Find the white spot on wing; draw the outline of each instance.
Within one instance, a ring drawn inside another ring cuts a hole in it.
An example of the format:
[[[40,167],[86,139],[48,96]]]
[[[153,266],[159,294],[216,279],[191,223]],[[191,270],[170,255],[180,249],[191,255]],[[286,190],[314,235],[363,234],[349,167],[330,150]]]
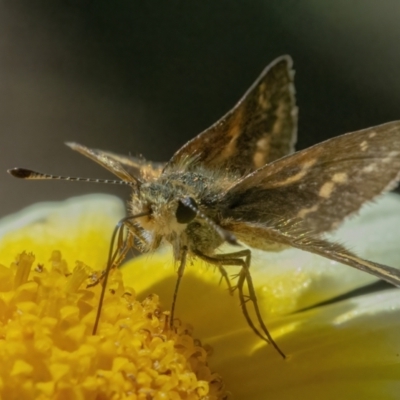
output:
[[[253,162],[255,167],[258,168],[263,166],[266,162],[266,160],[265,156],[269,148],[270,137],[264,137],[260,139],[259,139],[256,144],[256,150],[253,157]]]
[[[363,151],[363,152],[367,150],[368,148],[368,143],[365,139],[364,141],[362,141],[360,145],[361,151]]]
[[[314,212],[318,210],[318,204],[316,204],[313,206],[308,208],[304,208],[299,211],[296,217],[303,218],[308,214],[312,212]]]
[[[382,161],[383,163],[387,163],[391,162],[393,158],[397,157],[399,154],[399,152],[397,151],[392,151],[390,152],[389,152],[388,156],[383,159]]]
[[[264,82],[260,85],[259,90],[258,102],[261,108],[265,110],[266,109],[268,108],[268,103],[266,99],[265,93],[266,87],[265,82]]]
[[[366,166],[362,169],[363,172],[367,172],[368,173],[372,172],[376,170],[376,165],[377,164],[373,163],[371,164],[370,164]]]
[[[275,187],[279,187],[296,182],[302,179],[307,174],[309,169],[317,162],[317,158],[314,158],[307,161],[306,161],[300,165],[301,167],[300,171],[294,175],[289,177],[283,181],[277,182],[272,186]]]
[[[333,181],[329,181],[329,182],[324,183],[320,189],[319,194],[319,196],[325,198],[329,198],[334,188],[335,184]]]
[[[347,181],[348,177],[347,173],[335,173],[332,178],[332,181],[335,183],[345,183]]]

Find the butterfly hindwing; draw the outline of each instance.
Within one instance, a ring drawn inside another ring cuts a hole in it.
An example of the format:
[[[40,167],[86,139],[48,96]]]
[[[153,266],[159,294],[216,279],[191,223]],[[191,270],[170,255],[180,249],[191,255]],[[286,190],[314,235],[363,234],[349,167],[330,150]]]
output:
[[[145,181],[155,179],[161,174],[164,164],[162,163],[152,163],[141,158],[119,155],[114,153],[96,149],[91,149],[76,143],[66,143],[70,148],[82,154],[96,162],[123,180],[128,181]]]
[[[128,156],[122,155],[107,151],[101,151],[103,155],[104,155],[116,162],[120,163],[127,172],[132,175],[136,177],[137,179],[146,181],[150,180],[154,180],[160,176],[165,165],[165,163],[161,162],[155,162],[149,161],[141,157]]]
[[[240,241],[252,247],[267,251],[280,249],[275,246],[280,243],[281,248],[290,247],[310,252],[352,267],[368,273],[386,281],[396,286],[400,286],[400,270],[398,269],[363,259],[352,253],[342,245],[325,240],[316,236],[311,232],[305,231],[301,221],[294,219],[289,221],[282,218],[271,218],[271,226],[267,226],[255,223],[232,221],[228,221],[225,227],[234,233]]]

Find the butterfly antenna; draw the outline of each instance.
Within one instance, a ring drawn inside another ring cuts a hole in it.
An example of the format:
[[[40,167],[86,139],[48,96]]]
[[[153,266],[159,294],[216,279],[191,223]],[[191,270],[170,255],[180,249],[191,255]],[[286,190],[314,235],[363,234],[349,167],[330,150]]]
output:
[[[133,182],[121,180],[97,179],[76,177],[60,176],[56,175],[46,174],[23,168],[14,168],[6,171],[13,176],[20,179],[31,180],[61,180],[79,182],[103,183],[108,184],[113,184],[133,186],[137,185],[137,181]]]
[[[238,246],[240,245],[237,241],[236,237],[231,233],[227,231],[218,225],[212,220],[200,211],[193,202],[191,198],[187,197],[180,200],[183,204],[194,212],[195,212],[197,216],[206,221],[208,225],[214,229],[222,239],[232,245]]]

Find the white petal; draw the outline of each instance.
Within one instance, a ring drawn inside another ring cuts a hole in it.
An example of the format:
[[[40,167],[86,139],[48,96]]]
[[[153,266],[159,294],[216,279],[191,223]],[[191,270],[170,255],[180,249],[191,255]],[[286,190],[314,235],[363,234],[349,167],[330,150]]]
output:
[[[112,231],[116,224],[125,214],[124,206],[121,200],[114,196],[102,194],[94,194],[83,196],[74,197],[62,202],[47,202],[35,204],[17,213],[4,218],[0,220],[0,251],[2,255],[1,262],[7,265],[13,261],[16,255],[23,251],[33,251],[37,255],[36,262],[46,264],[50,256],[52,250],[60,250],[67,259],[69,268],[73,268],[77,260],[86,262],[94,268],[103,268],[106,262]],[[81,258],[82,253],[86,254],[85,260]],[[89,237],[93,239],[91,243],[88,243]]]
[[[222,338],[213,342],[215,355],[211,360],[211,366],[223,376],[235,398],[256,400],[268,398],[279,399],[336,399],[340,398],[349,399],[355,398],[366,399],[397,399],[400,392],[400,381],[398,377],[400,373],[400,291],[395,289],[350,300],[287,317],[279,335],[279,328],[274,331],[277,342],[289,357],[283,361],[270,346],[259,346],[247,354],[240,343],[248,341],[247,334],[240,332],[235,337]]]

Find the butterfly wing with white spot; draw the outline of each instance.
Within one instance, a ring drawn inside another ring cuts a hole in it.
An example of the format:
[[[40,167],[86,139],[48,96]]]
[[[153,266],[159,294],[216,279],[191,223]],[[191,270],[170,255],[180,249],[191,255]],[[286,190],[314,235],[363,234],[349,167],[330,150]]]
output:
[[[243,178],[226,192],[223,198],[219,200],[222,207],[220,215],[229,220],[255,222],[267,225],[275,218],[300,221],[305,231],[320,233],[334,229],[344,218],[354,213],[366,202],[371,200],[384,191],[394,188],[399,179],[400,167],[400,121],[393,122],[336,137],[289,156],[282,158],[257,170]]]

